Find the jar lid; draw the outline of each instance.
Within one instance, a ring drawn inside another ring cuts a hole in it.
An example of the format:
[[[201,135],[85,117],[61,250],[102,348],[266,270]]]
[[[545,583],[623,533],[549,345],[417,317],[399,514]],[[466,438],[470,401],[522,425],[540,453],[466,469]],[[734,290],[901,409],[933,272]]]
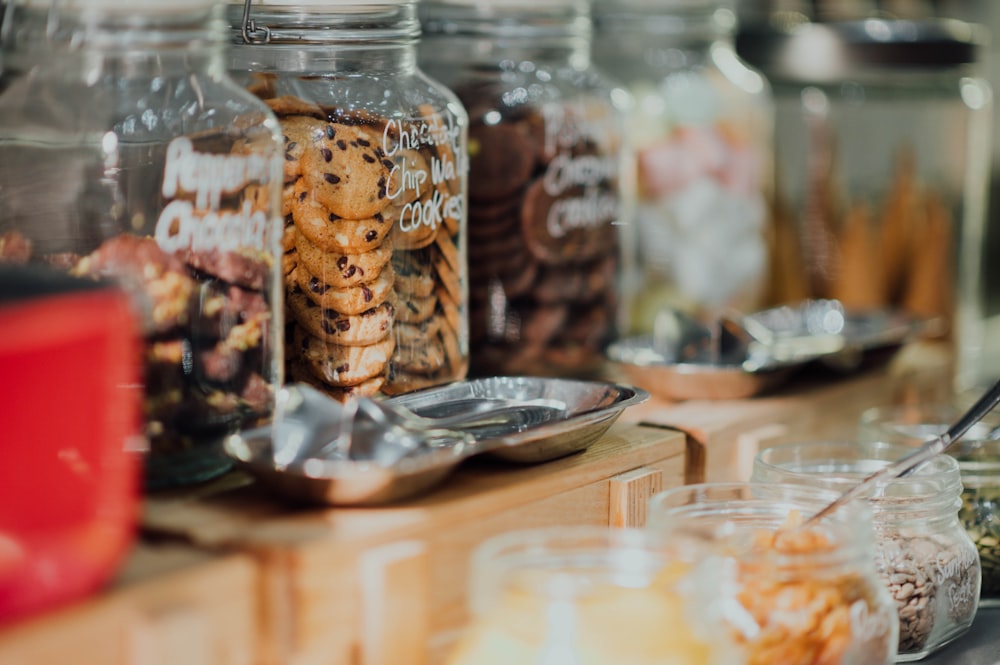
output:
[[[976,62],[983,43],[983,34],[980,26],[951,19],[935,19],[920,21],[872,18],[863,20],[820,23],[807,21],[785,28],[760,25],[747,26],[739,31],[736,40],[736,49],[741,57],[773,79],[780,80],[810,82],[831,81],[849,77],[862,71],[877,69],[914,70],[943,69]]]
[[[43,9],[66,10],[79,12],[96,11],[101,11],[134,15],[151,14],[175,14],[188,12],[194,10],[204,10],[209,9],[219,4],[218,0],[148,0],[138,3],[134,0],[22,0],[23,4],[34,9]]]

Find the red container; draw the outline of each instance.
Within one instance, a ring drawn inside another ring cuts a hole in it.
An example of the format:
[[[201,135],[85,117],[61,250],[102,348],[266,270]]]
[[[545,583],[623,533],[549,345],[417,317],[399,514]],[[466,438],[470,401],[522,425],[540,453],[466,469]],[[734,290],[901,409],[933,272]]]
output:
[[[140,458],[135,448],[140,427],[141,390],[139,326],[126,294],[114,288],[50,273],[39,268],[0,266],[0,624],[77,599],[99,588],[116,570],[133,540],[138,502]]]

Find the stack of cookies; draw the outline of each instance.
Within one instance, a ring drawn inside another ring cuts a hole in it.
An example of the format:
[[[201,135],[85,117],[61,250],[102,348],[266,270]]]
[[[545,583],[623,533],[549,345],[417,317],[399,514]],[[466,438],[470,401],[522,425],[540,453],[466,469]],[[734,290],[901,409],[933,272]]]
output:
[[[453,194],[447,181],[432,186],[429,164],[432,158],[441,160],[440,145],[404,145],[401,134],[407,126],[371,114],[320,107],[290,96],[266,99],[281,121],[286,147],[284,206],[285,221],[286,355],[289,379],[313,384],[342,402],[350,397],[399,393],[465,376],[462,276],[464,272],[458,248],[460,218],[435,214]]]

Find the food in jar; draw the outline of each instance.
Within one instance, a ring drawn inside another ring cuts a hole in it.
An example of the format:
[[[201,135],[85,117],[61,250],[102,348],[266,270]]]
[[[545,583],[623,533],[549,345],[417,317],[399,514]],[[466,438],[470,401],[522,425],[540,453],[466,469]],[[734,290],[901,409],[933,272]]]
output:
[[[738,640],[748,648],[748,665],[840,665],[869,663],[881,665],[890,651],[886,643],[893,633],[887,617],[880,616],[875,599],[862,576],[850,570],[831,572],[818,567],[822,554],[835,551],[837,544],[819,527],[803,527],[801,515],[793,511],[787,523],[777,530],[757,530],[748,556],[738,556],[736,598],[753,620],[750,626],[733,625],[738,631]],[[813,563],[808,559],[794,559],[802,554],[818,558]]]
[[[614,334],[619,244],[615,223],[619,214],[617,155],[609,149],[606,123],[593,121],[574,104],[554,102],[536,106],[508,104],[509,95],[491,86],[472,85],[457,88],[470,113],[469,235],[470,331],[474,374],[521,373],[584,373],[598,366],[601,352]]]
[[[315,385],[337,399],[399,393],[463,378],[467,370],[467,331],[463,313],[465,307],[464,264],[460,257],[463,202],[460,181],[463,171],[455,148],[459,131],[446,115],[424,105],[415,117],[401,120],[338,107],[323,107],[289,95],[264,99],[280,120],[285,142],[284,196],[285,234],[284,253],[287,332],[286,360],[289,379]]]
[[[967,487],[962,494],[963,505],[958,515],[977,548],[981,565],[981,588],[980,597],[982,601],[1000,602],[1000,514],[997,509],[1000,505],[1000,487]],[[1000,462],[1000,457],[994,461]]]

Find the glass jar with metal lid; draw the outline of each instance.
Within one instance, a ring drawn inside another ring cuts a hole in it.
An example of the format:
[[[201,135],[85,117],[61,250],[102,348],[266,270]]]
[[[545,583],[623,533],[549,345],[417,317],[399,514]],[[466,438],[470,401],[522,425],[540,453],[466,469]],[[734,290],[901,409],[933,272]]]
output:
[[[920,660],[968,632],[978,610],[981,570],[976,548],[959,519],[962,485],[958,463],[951,456],[941,455],[926,463],[908,477],[887,480],[864,500],[871,507],[875,534],[874,560],[879,576],[893,598],[899,619],[899,638],[897,662]],[[778,445],[761,451],[755,459],[751,478],[753,482],[797,484],[843,492],[886,464],[911,452],[910,446],[880,442],[862,444],[834,441],[815,441]]]
[[[971,25],[950,20],[907,20],[876,18],[811,22],[796,14],[782,14],[786,23],[743,24],[737,42],[738,53],[765,73],[773,86],[776,102],[777,233],[779,269],[787,283],[801,285],[806,296],[839,298],[849,310],[897,309],[927,320],[929,333],[958,339],[958,384],[969,384],[980,371],[983,348],[983,303],[978,301],[981,290],[985,200],[990,153],[991,89],[976,73],[980,35]]]
[[[474,374],[586,375],[600,370],[605,346],[614,334],[617,311],[622,129],[624,120],[620,103],[628,98],[591,67],[589,5],[583,0],[477,2],[469,0],[427,0],[420,3],[424,33],[420,51],[421,65],[457,93],[470,113],[469,249],[471,362]]]
[[[285,142],[282,211],[285,220],[283,272],[285,289],[287,373],[292,380],[310,383],[339,400],[405,392],[464,378],[468,361],[465,240],[466,148],[467,115],[453,94],[418,69],[415,48],[421,32],[414,0],[256,2],[228,6],[233,38],[229,54],[229,72],[268,104],[279,118]]]
[[[236,427],[253,425],[270,417],[275,387],[281,383],[278,251],[282,156],[277,124],[266,106],[226,77],[223,56],[225,28],[218,4],[204,0],[134,3],[117,0],[68,0],[64,2],[29,1],[8,3],[3,24],[3,64],[0,104],[0,258],[39,262],[81,277],[114,279],[130,291],[144,319],[145,434],[148,439],[147,488],[203,480],[229,468],[220,443]],[[59,404],[52,404],[53,417],[59,417]]]
[[[731,1],[722,0],[596,0],[593,4],[595,29],[594,56],[597,65],[627,86],[634,98],[627,133],[634,161],[634,232],[626,249],[632,260],[623,285],[626,323],[633,334],[651,334],[658,317],[676,311],[696,316],[712,326],[729,307],[752,312],[769,299],[770,199],[772,192],[772,135],[773,109],[770,90],[765,78],[738,58],[733,47],[736,23]]]

